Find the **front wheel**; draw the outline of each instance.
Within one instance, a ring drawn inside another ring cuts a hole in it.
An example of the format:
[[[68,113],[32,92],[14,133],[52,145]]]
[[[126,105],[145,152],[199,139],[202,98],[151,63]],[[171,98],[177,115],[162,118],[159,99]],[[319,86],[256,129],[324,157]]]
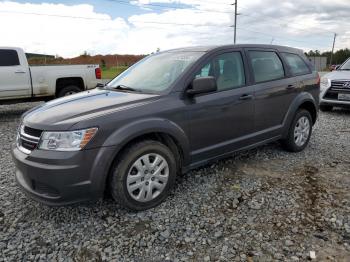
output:
[[[114,200],[126,208],[133,210],[145,210],[159,205],[168,195],[171,188],[174,185],[177,171],[177,166],[174,155],[168,147],[157,141],[148,140],[134,144],[126,149],[119,158],[117,158],[113,168],[109,184],[111,193]]]
[[[286,150],[293,152],[299,152],[303,150],[307,145],[310,139],[312,132],[312,121],[311,114],[306,110],[302,109],[296,112],[296,114],[289,129],[288,135],[286,139],[282,141],[284,146]]]

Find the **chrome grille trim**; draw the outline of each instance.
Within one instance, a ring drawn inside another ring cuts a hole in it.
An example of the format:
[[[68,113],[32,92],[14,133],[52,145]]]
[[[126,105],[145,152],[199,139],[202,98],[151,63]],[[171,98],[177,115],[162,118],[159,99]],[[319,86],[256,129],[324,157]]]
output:
[[[26,133],[25,134],[25,129],[24,125],[21,125],[18,132],[17,139],[17,146],[20,151],[26,154],[30,154],[37,146],[40,140],[40,137],[33,136]]]
[[[348,80],[332,80],[331,83],[331,89],[337,90],[341,89],[339,90],[349,90],[350,92],[350,79]]]

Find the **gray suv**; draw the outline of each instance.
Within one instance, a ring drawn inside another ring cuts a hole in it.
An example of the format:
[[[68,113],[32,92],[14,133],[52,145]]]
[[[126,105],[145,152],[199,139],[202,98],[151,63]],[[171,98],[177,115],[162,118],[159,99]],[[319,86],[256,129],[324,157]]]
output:
[[[234,152],[251,148],[277,140],[281,141],[287,150],[294,152],[302,151],[307,145],[318,113],[320,79],[300,49],[269,45],[231,45],[215,47],[193,47],[167,51],[148,56],[108,83],[93,90],[54,100],[34,108],[23,115],[18,132],[17,140],[12,152],[16,167],[16,179],[20,187],[32,198],[50,205],[60,205],[101,198],[108,190],[114,199],[124,207],[134,210],[143,210],[156,206],[166,198],[175,181],[176,176],[220,158],[229,156]]]

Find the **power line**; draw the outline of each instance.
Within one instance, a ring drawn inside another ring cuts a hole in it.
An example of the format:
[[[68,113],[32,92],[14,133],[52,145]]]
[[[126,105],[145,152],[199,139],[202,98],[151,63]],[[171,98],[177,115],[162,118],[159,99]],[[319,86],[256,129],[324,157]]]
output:
[[[132,21],[131,23],[135,24],[139,23],[152,24],[158,24],[171,25],[188,26],[195,26],[212,27],[222,27],[221,25],[208,25],[200,24],[184,23],[165,22],[155,21]],[[228,27],[229,26],[225,26],[223,27]]]
[[[215,27],[219,27],[224,28],[231,27],[233,26],[223,25],[225,26],[219,25],[203,25],[199,24],[183,23],[164,22],[154,21],[135,21],[131,23],[136,23],[155,24],[173,25],[186,26],[192,26]],[[250,32],[257,33],[263,35],[264,35],[275,38],[274,39],[274,40],[279,39],[284,39],[290,41],[310,44],[310,42],[306,41],[298,40],[290,38],[277,36],[270,34],[257,31],[239,27],[236,27],[237,29]]]
[[[222,5],[227,6],[231,6],[231,4],[229,3],[225,3],[210,1],[204,1],[198,0],[198,2],[186,3],[176,3],[179,4],[188,5],[192,5],[209,4]],[[151,3],[144,4],[139,2],[137,2],[137,4],[142,5],[146,5],[163,6],[167,6],[163,4],[161,4],[163,5]],[[130,3],[130,1],[120,1],[118,2],[123,2]],[[118,0],[108,0],[114,2]]]
[[[0,10],[1,13],[11,13],[18,14],[29,15],[46,16],[52,17],[67,18],[79,19],[94,20],[98,20],[109,21],[112,20],[108,18],[104,18],[86,17],[76,16],[62,15],[48,14],[40,13],[26,12],[12,11],[4,10]]]
[[[231,12],[222,11],[216,10],[200,9],[196,9],[198,10],[192,8],[179,6],[177,7],[172,6],[168,5],[150,3],[144,4],[133,4],[129,2],[125,1],[117,0],[109,0],[109,1],[120,4],[131,6],[137,8],[147,7],[151,9],[155,9],[162,10],[166,9],[173,10],[183,9],[187,10],[191,10],[199,12],[206,12],[219,13],[223,13],[230,14]],[[229,4],[227,4],[227,6],[232,6]]]
[[[261,15],[260,17],[249,14],[239,14],[243,16],[252,17],[261,20],[272,20],[280,22],[284,19],[286,21],[290,23],[290,21],[287,21],[286,18],[282,18],[280,17],[278,18],[267,15],[260,12],[256,12],[256,11],[254,12]],[[294,27],[290,25],[284,25],[287,27],[295,29],[302,31],[310,31],[314,29],[301,29],[297,27]],[[320,28],[316,28],[320,30],[321,31],[323,31],[334,34],[332,33],[335,33],[331,31],[326,29]],[[303,24],[293,22],[294,25],[306,26]],[[245,7],[242,7],[240,8],[248,11],[249,9]],[[278,24],[279,26],[283,27],[282,25]]]
[[[27,15],[48,16],[52,17],[67,18],[81,19],[92,20],[98,20],[109,21],[112,19],[106,18],[84,17],[78,16],[58,15],[50,14],[26,12],[11,11],[5,10],[0,10],[1,13],[13,13]],[[170,22],[150,21],[134,21],[130,23],[136,24],[134,23],[153,24],[174,25],[183,26],[187,26],[206,27],[231,27],[233,26],[225,25],[206,25],[187,23],[176,23]],[[298,42],[310,44],[310,42],[283,37],[276,36],[274,35],[256,31],[245,28],[242,28],[236,27],[236,29],[252,32],[267,36],[272,37],[275,39],[279,38],[280,39],[284,39],[295,42]]]
[[[145,4],[136,5],[129,2],[124,1],[120,0],[109,0],[109,1],[127,5],[132,6],[136,8],[140,8],[143,6],[149,6],[153,8],[156,7],[161,7],[160,11],[165,9],[175,10],[180,9],[191,10],[199,13],[202,12],[222,13],[227,14],[231,14],[232,12],[210,10],[204,9],[194,10],[196,9],[190,9],[187,7],[176,7],[167,5],[163,5],[151,3]],[[237,23],[237,15],[241,15],[243,16],[255,18],[261,20],[266,20],[264,21],[271,20],[277,20],[280,22],[281,19],[279,19],[269,16],[262,14],[263,18],[247,14],[243,14],[239,14],[235,15],[235,24]],[[290,25],[286,25],[286,27],[292,28],[301,31],[309,32],[313,29],[301,29]],[[224,4],[230,6],[235,6],[235,14],[236,14],[237,10],[236,6],[236,2],[233,4]],[[325,31],[333,33],[333,32],[323,29],[318,29]],[[283,26],[279,24],[276,24],[282,28],[283,28]],[[312,32],[314,33],[312,34],[320,34],[318,33]],[[202,2],[200,3],[206,3],[206,1]],[[246,8],[242,8],[247,10],[249,10]]]
[[[292,38],[283,37],[270,34],[257,31],[244,28],[242,28],[236,27],[240,30],[242,30],[246,31],[260,34],[265,35],[271,37],[275,38],[273,39],[275,40],[280,39],[284,39],[290,41],[304,43],[306,43],[310,45],[310,42],[301,40],[297,40]],[[322,46],[318,45],[316,45],[320,47]],[[316,46],[315,44],[314,46]]]

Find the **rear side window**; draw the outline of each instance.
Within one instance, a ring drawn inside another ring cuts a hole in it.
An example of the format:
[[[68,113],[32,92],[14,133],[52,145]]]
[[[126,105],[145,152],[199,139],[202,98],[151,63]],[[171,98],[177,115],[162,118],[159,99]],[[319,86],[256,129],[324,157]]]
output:
[[[12,50],[0,49],[0,66],[14,66],[19,65],[19,60],[17,52],[14,50]]]
[[[298,55],[289,53],[282,53],[282,57],[283,56],[293,75],[299,75],[308,74],[310,73],[310,69],[309,68],[302,58]]]
[[[249,51],[249,55],[251,63],[253,70],[255,82],[257,83],[274,80],[282,78],[285,76],[283,65],[280,59],[276,53],[272,51]]]

